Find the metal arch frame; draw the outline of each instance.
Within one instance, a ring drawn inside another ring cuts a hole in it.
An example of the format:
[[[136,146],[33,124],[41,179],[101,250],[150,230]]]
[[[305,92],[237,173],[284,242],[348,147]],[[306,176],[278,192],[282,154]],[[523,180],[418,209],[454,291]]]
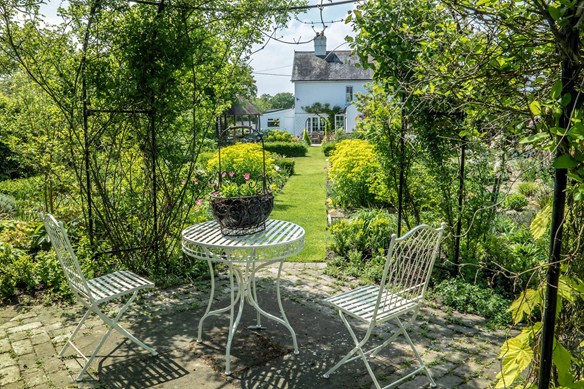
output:
[[[229,246],[219,243],[195,241],[189,238],[189,232],[194,226],[184,230],[182,236],[182,245],[184,253],[195,258],[206,260],[210,269],[211,283],[211,289],[208,303],[204,314],[198,322],[197,342],[202,342],[203,328],[204,321],[210,316],[217,316],[229,311],[230,318],[226,351],[226,360],[225,375],[231,375],[231,369],[230,356],[233,339],[239,325],[246,300],[256,311],[256,324],[247,328],[262,329],[261,316],[281,324],[288,329],[291,335],[295,354],[299,354],[296,334],[286,315],[281,301],[280,282],[281,271],[283,266],[283,259],[298,253],[303,249],[305,232],[303,228],[289,222],[282,222],[286,227],[296,226],[296,234],[283,238],[275,233],[275,241],[271,240],[257,245],[250,245]],[[281,317],[274,316],[261,308],[258,301],[256,283],[256,272],[274,263],[279,263],[276,281],[276,297]],[[213,262],[223,263],[227,264],[230,283],[230,305],[211,311],[215,294],[215,287]],[[212,230],[220,228],[215,221],[201,224],[197,226],[208,227]],[[257,233],[261,235],[270,232],[270,227],[282,221],[268,220],[267,230]],[[241,241],[247,237],[228,237],[231,242]],[[239,305],[237,315],[234,309]],[[237,282],[237,292],[235,292],[235,282]]]

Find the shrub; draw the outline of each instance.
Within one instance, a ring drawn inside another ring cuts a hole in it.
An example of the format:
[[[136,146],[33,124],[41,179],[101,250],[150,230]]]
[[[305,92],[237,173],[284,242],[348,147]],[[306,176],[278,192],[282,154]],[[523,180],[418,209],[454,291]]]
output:
[[[484,288],[474,284],[467,283],[461,279],[452,279],[444,280],[434,288],[434,293],[442,298],[442,302],[446,305],[460,312],[477,314],[483,316],[489,320],[489,324],[494,327],[499,327],[511,323],[511,315],[506,311],[511,302],[499,295],[489,288]]]
[[[374,146],[366,140],[345,140],[337,143],[336,148],[330,159],[331,166],[329,172],[333,202],[338,205],[345,208],[351,208],[366,207],[374,204],[375,198],[375,192],[372,188],[378,186],[376,181],[380,175],[381,166],[374,151]]]
[[[507,195],[502,204],[505,209],[509,209],[513,210],[518,211],[522,210],[525,206],[527,206],[529,202],[526,196],[522,194],[518,193],[512,193]]]
[[[321,145],[324,155],[327,156],[327,157],[331,155],[334,151],[336,147],[336,142],[325,142]]]
[[[388,246],[391,233],[396,230],[396,223],[395,216],[381,210],[362,210],[353,214],[350,219],[341,220],[330,227],[331,239],[329,250],[335,254],[335,259],[328,264],[337,271],[347,275],[364,278],[373,282],[379,282],[381,278],[385,259],[385,253]]]
[[[205,166],[208,164],[209,160],[211,160],[215,154],[214,152],[202,152],[198,154],[197,161],[198,166]]]
[[[278,142],[266,142],[264,146],[266,151],[267,151],[287,157],[302,157],[306,156],[308,150],[305,144],[297,142],[296,143]]]
[[[36,176],[32,177],[11,180],[1,181],[0,184],[0,193],[7,194],[13,196],[17,200],[29,198],[41,198],[42,184],[43,186],[43,180],[41,176]]]
[[[336,141],[340,141],[344,140],[348,138],[345,129],[341,128],[337,128],[339,129],[335,129],[334,133],[334,137]]]
[[[13,196],[8,195],[0,193],[0,218],[6,218],[6,219],[15,217],[17,214],[17,207],[15,199]]]
[[[33,290],[36,285],[34,274],[33,264],[30,256],[24,250],[18,249],[7,243],[0,242],[0,297],[4,300],[12,298],[15,294],[17,288],[25,288],[30,291]]]
[[[282,172],[283,171],[286,172],[288,176],[290,176],[294,174],[295,170],[295,162],[293,159],[283,158],[276,162],[276,166],[280,168]]]
[[[221,149],[221,163],[222,173],[230,174],[233,171],[234,175],[231,180],[233,181],[240,180],[236,182],[241,185],[248,179],[261,182],[263,174],[263,154],[261,145],[252,143],[238,143]],[[271,178],[277,177],[277,172],[274,167],[275,163],[273,156],[268,152],[266,152],[266,175]],[[218,153],[215,153],[213,157],[207,162],[207,169],[210,174],[218,171],[219,166]],[[249,174],[247,179],[244,178],[244,174]]]
[[[295,142],[296,140],[293,136],[293,135],[285,131],[281,130],[269,130],[265,136],[264,137],[264,141],[267,142]]]
[[[302,138],[304,143],[308,145],[309,147],[312,143],[310,137],[308,133],[308,130],[305,128],[303,132]]]
[[[533,196],[538,192],[539,186],[537,183],[533,182],[521,182],[517,187],[518,192],[523,195],[528,197],[532,197]]]

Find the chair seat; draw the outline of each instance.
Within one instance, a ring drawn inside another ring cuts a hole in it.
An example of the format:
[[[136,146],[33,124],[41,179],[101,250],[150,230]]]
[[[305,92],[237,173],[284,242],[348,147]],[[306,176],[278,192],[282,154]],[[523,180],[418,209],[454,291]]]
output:
[[[122,296],[140,289],[152,288],[156,287],[154,283],[129,271],[118,271],[113,273],[96,278],[87,281],[88,286],[93,296],[97,302],[103,302]]]
[[[364,321],[370,323],[372,319],[379,291],[379,286],[373,285],[362,287],[340,294],[327,298],[324,301],[332,305],[343,312],[353,317]],[[377,313],[376,321],[381,322],[402,314],[410,310],[415,308],[419,305],[420,299],[407,299],[385,290],[382,295],[379,309]]]

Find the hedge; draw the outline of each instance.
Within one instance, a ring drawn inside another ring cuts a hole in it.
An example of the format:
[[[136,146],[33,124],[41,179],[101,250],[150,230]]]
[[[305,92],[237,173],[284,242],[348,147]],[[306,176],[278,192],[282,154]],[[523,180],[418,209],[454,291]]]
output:
[[[299,142],[292,143],[282,142],[265,142],[265,150],[274,153],[287,157],[302,157],[306,156],[307,152],[307,147],[303,144]]]

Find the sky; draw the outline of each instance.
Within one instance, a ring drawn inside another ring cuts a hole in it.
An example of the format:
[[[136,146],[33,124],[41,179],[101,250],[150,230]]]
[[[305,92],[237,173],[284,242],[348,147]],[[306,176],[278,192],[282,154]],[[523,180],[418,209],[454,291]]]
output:
[[[292,19],[286,28],[276,31],[273,35],[277,40],[265,38],[265,43],[252,46],[252,54],[250,64],[254,71],[253,75],[256,81],[258,97],[264,94],[274,95],[281,92],[288,92],[293,93],[293,85],[290,80],[291,76],[294,51],[314,51],[314,46],[312,40],[318,32],[323,30],[319,9],[312,9],[298,15],[297,19]],[[336,6],[323,7],[322,18],[326,25],[325,34],[327,38],[327,50],[348,50],[349,48],[344,39],[348,35],[354,35],[350,25],[345,24],[344,20],[350,10],[354,8],[355,4],[344,4]],[[47,5],[41,7],[41,11],[45,16],[49,24],[58,22],[57,9],[63,0],[48,0]],[[314,5],[320,4],[321,0],[309,0],[308,5]],[[325,0],[324,4],[330,4],[332,0]],[[307,42],[302,44],[294,44],[294,42]],[[268,36],[273,31],[267,31]],[[283,43],[278,41],[290,42]]]
[[[250,64],[254,70],[254,76],[258,90],[258,96],[265,94],[274,95],[281,92],[288,92],[293,93],[293,86],[291,78],[294,51],[314,51],[314,46],[313,42],[302,44],[288,44],[266,39],[265,48],[252,55]],[[345,4],[336,6],[324,7],[322,16],[326,26],[325,33],[327,40],[327,50],[348,50],[349,46],[345,41],[345,36],[354,35],[350,25],[345,24],[344,20],[349,11],[353,9],[354,4]],[[304,42],[313,39],[317,32],[323,31],[319,9],[313,9],[298,16],[297,20],[292,20],[286,29],[278,30],[274,36],[280,40],[288,42]],[[320,0],[310,0],[308,4],[320,4]],[[257,50],[264,45],[255,45],[252,49]],[[318,22],[318,24],[312,25],[306,22]],[[333,24],[325,22],[335,21]],[[270,75],[260,73],[269,73]]]

